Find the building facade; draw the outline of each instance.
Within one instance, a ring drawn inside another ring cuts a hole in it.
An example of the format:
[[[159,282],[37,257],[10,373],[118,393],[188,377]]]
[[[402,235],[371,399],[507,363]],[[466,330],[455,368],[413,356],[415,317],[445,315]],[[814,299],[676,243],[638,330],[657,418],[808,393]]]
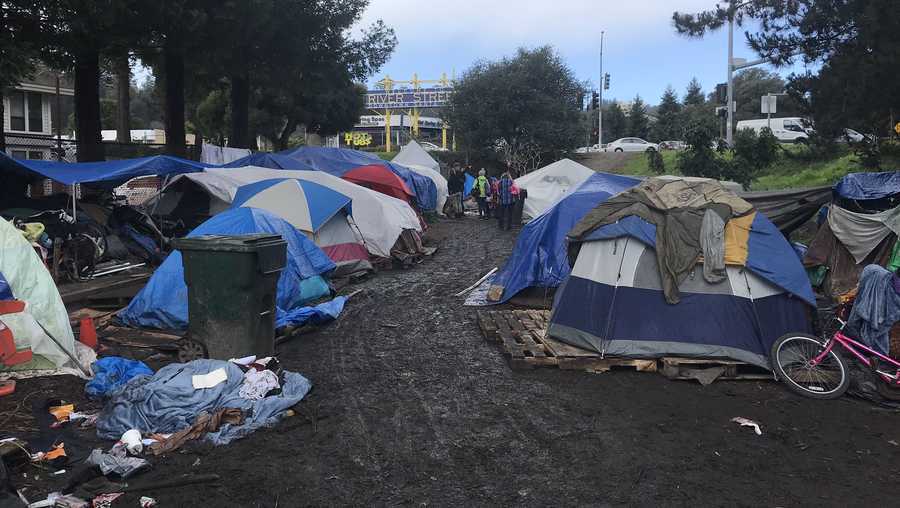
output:
[[[69,143],[57,143],[57,128],[63,133],[73,106],[74,90],[70,81],[54,72],[46,70],[38,70],[31,79],[22,82],[18,86],[4,94],[4,129],[7,154],[16,159],[56,159],[58,145],[69,145]],[[59,95],[57,95],[57,79],[59,79]]]

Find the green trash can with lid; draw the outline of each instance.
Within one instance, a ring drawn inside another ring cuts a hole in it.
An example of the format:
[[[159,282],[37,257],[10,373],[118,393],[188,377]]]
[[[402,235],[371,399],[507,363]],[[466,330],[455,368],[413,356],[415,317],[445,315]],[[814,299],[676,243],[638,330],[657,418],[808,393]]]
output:
[[[208,358],[227,360],[251,355],[268,356],[274,352],[275,310],[278,278],[286,263],[286,243],[280,235],[264,234],[244,235],[205,235],[173,240],[173,247],[181,251],[185,282],[188,288],[189,338],[205,346]]]

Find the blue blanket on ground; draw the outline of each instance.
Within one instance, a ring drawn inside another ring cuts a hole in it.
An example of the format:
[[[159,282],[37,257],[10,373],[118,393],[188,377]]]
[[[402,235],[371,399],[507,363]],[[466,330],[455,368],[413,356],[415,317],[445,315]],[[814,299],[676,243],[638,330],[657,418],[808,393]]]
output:
[[[859,288],[848,321],[849,325],[859,331],[862,341],[877,351],[889,355],[890,343],[889,334],[894,323],[900,319],[900,297],[894,289],[893,282],[893,274],[881,266],[872,264],[865,267],[860,275]]]
[[[246,436],[260,428],[273,425],[281,419],[285,411],[303,399],[311,388],[311,383],[299,373],[285,372],[282,393],[257,400],[250,400],[240,397],[239,391],[243,381],[243,371],[234,363],[218,360],[197,360],[184,364],[169,364],[152,376],[138,376],[129,381],[122,389],[111,396],[97,419],[97,434],[102,439],[119,439],[123,433],[132,428],[137,429],[142,433],[173,433],[191,426],[201,412],[213,413],[223,408],[239,408],[245,412],[245,422],[241,425],[224,424],[218,431],[206,434],[206,439],[216,445],[222,445]],[[192,376],[206,374],[223,367],[228,375],[225,381],[211,388],[195,389],[192,383]]]

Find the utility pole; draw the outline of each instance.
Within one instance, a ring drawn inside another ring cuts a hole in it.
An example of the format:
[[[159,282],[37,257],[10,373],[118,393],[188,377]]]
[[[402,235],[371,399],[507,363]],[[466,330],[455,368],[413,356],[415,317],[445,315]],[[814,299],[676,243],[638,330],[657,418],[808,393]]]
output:
[[[733,145],[733,73],[734,69],[733,60],[733,43],[734,21],[734,13],[729,14],[728,35],[728,58],[727,75],[726,122],[726,142],[729,147]]]
[[[598,88],[599,99],[598,104],[598,150],[602,149],[602,101],[604,84],[603,63],[603,51],[604,31],[601,31],[600,52],[600,80]]]

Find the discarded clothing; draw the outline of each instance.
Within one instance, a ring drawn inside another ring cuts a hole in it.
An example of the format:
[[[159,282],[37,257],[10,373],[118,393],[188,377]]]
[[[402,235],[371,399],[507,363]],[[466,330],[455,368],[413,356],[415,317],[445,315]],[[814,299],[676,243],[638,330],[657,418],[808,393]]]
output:
[[[133,379],[110,398],[97,421],[98,436],[107,439],[117,439],[122,433],[134,427],[144,434],[177,432],[190,427],[201,412],[214,413],[220,409],[235,408],[243,410],[247,417],[243,425],[223,424],[218,431],[207,433],[205,439],[216,445],[222,445],[250,434],[261,427],[273,425],[282,418],[284,412],[304,398],[311,386],[310,382],[299,373],[285,372],[281,393],[253,402],[240,396],[239,392],[244,379],[240,366],[230,362],[217,360],[196,360],[185,364],[169,364],[152,376],[141,376]],[[205,374],[224,367],[228,380],[211,388],[196,390],[192,384],[192,376]]]
[[[884,266],[889,262],[893,247],[897,240],[896,235],[888,235],[861,263],[857,263],[847,248],[833,233],[827,220],[819,229],[810,245],[806,255],[803,260],[803,264],[808,268],[822,267],[826,269],[819,285],[823,293],[833,299],[857,287],[860,275],[864,267],[873,264]]]
[[[240,396],[246,399],[253,400],[258,400],[264,398],[271,391],[280,387],[279,379],[276,373],[268,369],[258,370],[251,367],[244,375],[244,381],[239,392]]]
[[[894,289],[893,284],[893,274],[879,265],[869,265],[864,268],[860,277],[859,289],[848,320],[849,325],[859,331],[861,340],[875,350],[884,354],[889,354],[890,344],[889,335],[893,324],[900,319],[900,297]]]
[[[154,455],[158,455],[170,452],[181,448],[186,442],[197,439],[210,432],[218,431],[221,426],[225,424],[234,425],[242,425],[244,421],[244,413],[240,409],[230,408],[226,408],[218,411],[213,414],[203,412],[199,414],[193,425],[176,433],[172,434],[169,438],[149,445],[149,451]]]
[[[115,474],[123,478],[127,478],[138,472],[150,467],[149,462],[141,458],[128,456],[125,447],[120,445],[115,445],[107,454],[99,449],[94,449],[85,461],[89,464],[99,466],[101,471],[104,475]]]
[[[322,303],[312,307],[308,306],[302,307],[279,313],[276,318],[276,328],[288,326],[298,326],[306,324],[320,324],[328,322],[338,318],[342,312],[347,300],[346,296],[338,296],[330,301]]]
[[[724,237],[725,223],[720,216],[711,209],[707,209],[704,214],[700,234],[700,242],[704,260],[703,265],[703,271],[704,279],[711,284],[721,282],[727,278],[725,262],[725,252]]]
[[[85,386],[85,392],[90,397],[104,397],[122,386],[132,378],[142,375],[153,375],[153,371],[144,362],[118,357],[103,357],[92,364],[92,369],[95,375]]]
[[[707,210],[713,210],[726,223],[734,217],[745,216],[753,212],[752,205],[724,188],[720,183],[709,180],[696,180],[649,178],[637,186],[623,192],[598,205],[581,219],[568,234],[569,239],[574,242],[584,241],[593,232],[603,226],[614,223],[629,216],[637,216],[656,227],[655,249],[664,294],[668,303],[675,304],[680,301],[678,286],[694,268],[701,254],[700,234],[703,218]]]
[[[833,233],[852,255],[857,263],[864,261],[871,252],[877,248],[880,243],[892,233],[900,234],[900,207],[895,208],[881,212],[868,214],[853,212],[836,205],[832,205],[828,217],[828,223]]]

